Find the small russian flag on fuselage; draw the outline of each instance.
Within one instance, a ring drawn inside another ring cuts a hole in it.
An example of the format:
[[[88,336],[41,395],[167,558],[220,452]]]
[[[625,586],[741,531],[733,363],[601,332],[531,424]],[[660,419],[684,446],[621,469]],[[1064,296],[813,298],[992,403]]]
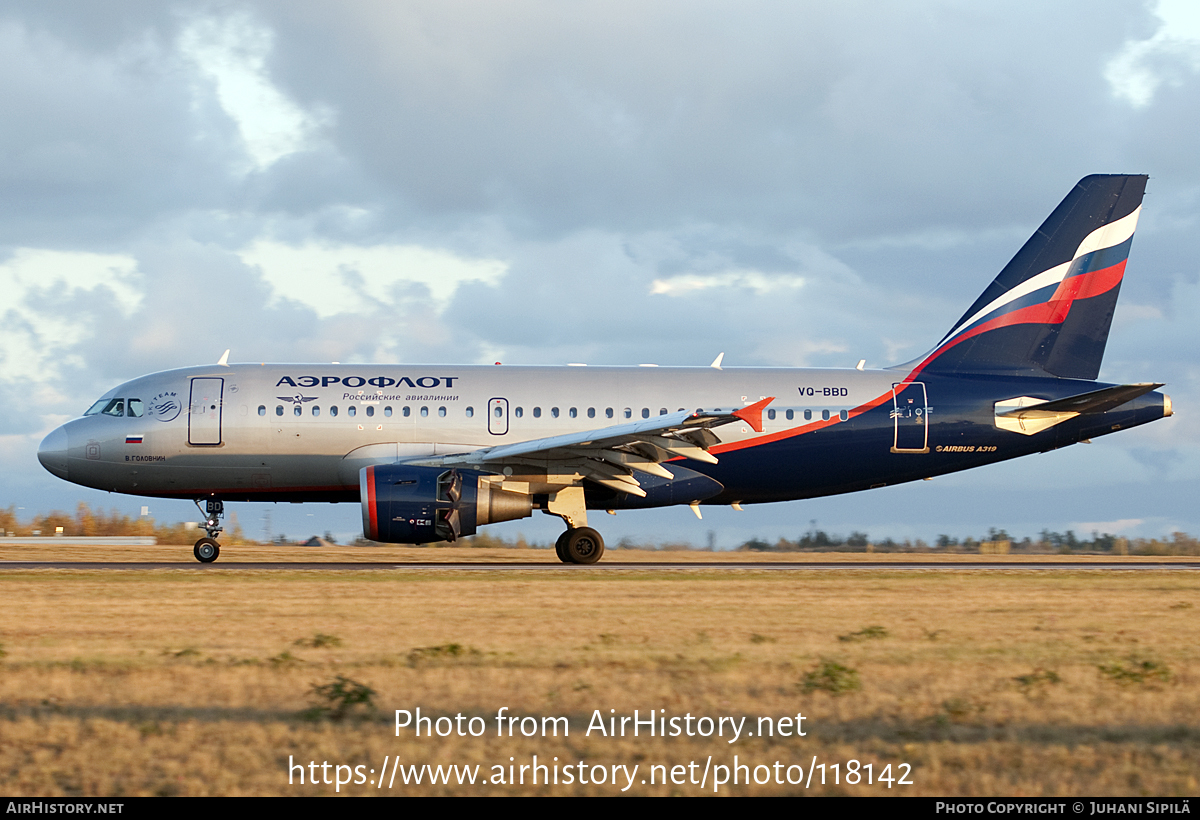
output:
[[[127,435],[125,438],[125,444],[142,444],[144,436],[141,433],[136,435]]]

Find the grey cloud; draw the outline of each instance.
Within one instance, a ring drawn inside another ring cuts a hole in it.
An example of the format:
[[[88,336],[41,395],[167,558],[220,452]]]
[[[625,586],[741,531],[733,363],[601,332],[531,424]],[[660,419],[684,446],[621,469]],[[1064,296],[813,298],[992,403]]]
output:
[[[117,50],[99,54],[74,50],[50,33],[34,30],[15,20],[0,18],[0,103],[6,112],[0,127],[0,241],[8,244],[109,247],[120,233],[127,236],[167,211],[211,206],[222,201],[232,155],[226,119],[202,104],[195,109],[187,76],[161,43],[140,41],[122,44]]]
[[[515,227],[563,232],[585,227],[620,230],[670,227],[682,221],[739,221],[786,230],[803,223],[836,238],[937,223],[977,226],[1019,214],[1024,203],[996,190],[996,167],[1043,179],[1053,194],[1106,158],[1102,140],[1046,140],[1046,130],[1075,126],[1090,138],[1123,114],[1098,70],[1147,13],[1123,3],[1027,10],[862,5],[721,7],[684,4],[584,6],[565,16],[557,6],[538,4],[475,5],[362,3],[339,9],[311,3],[299,14],[260,4],[260,14],[283,33],[273,65],[274,76],[301,99],[324,102],[338,110],[337,141],[344,152],[423,215],[499,212],[512,215]]]

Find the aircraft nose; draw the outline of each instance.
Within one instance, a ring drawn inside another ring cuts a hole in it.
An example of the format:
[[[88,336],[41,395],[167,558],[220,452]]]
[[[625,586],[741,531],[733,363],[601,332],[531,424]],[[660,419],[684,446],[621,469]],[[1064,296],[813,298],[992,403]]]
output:
[[[41,443],[38,450],[38,458],[44,468],[53,474],[66,480],[68,473],[67,466],[68,444],[68,436],[66,431],[63,427],[59,427],[49,434]]]

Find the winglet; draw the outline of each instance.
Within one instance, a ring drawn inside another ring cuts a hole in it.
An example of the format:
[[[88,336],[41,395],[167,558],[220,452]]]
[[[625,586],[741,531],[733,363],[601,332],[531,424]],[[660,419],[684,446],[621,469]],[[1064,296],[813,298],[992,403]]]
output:
[[[227,349],[221,356],[218,361],[216,365],[223,366],[228,366],[228,360],[230,353],[230,349]]]
[[[725,352],[721,352],[714,360],[711,364],[710,367],[720,370],[722,369],[722,364],[724,353]]]
[[[763,409],[773,401],[775,397],[768,397],[755,403],[734,411],[732,415],[736,416],[749,424],[755,432],[763,433],[762,420]]]

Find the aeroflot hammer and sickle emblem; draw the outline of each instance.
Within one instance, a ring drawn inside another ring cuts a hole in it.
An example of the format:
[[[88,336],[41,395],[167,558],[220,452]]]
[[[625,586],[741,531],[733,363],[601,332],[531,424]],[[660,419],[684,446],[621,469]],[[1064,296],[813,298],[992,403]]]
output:
[[[317,400],[317,397],[308,397],[298,394],[294,396],[277,396],[277,399],[284,401],[289,401],[297,405],[302,405],[303,403]]]

